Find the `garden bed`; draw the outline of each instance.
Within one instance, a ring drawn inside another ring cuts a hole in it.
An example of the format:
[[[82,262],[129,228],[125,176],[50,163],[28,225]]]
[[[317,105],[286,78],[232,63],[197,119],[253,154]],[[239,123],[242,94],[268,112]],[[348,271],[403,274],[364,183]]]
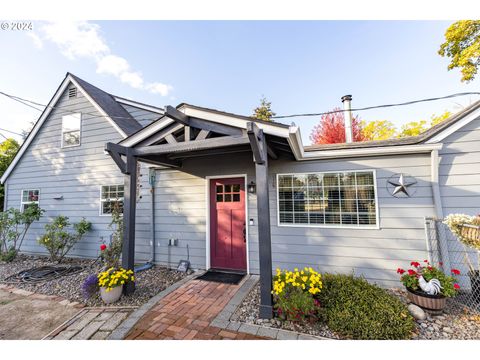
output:
[[[447,305],[443,314],[435,316],[431,315],[427,315],[427,319],[423,321],[415,321],[415,330],[412,334],[412,339],[480,339],[480,315],[476,315],[470,312],[465,308],[449,298]],[[342,339],[342,337],[330,330],[327,325],[321,322],[313,323],[306,323],[286,321],[281,321],[277,319],[267,320],[259,319],[258,312],[260,302],[259,289],[258,283],[245,298],[232,317],[232,320],[250,324],[260,325],[299,332],[305,334],[330,338],[335,339]],[[405,291],[397,289],[388,290],[391,295],[397,297],[405,304],[409,303]]]
[[[82,293],[82,284],[87,277],[92,274],[96,274],[101,271],[102,264],[89,259],[65,258],[61,265],[81,266],[86,267],[80,272],[45,282],[35,283],[21,283],[9,284],[18,288],[42,294],[58,296],[90,306],[102,306],[104,305],[98,294],[87,301],[84,299]],[[128,297],[124,296],[117,302],[111,305],[116,306],[139,306],[145,303],[152,297],[169,286],[185,277],[186,274],[174,270],[170,270],[164,267],[156,266],[150,269],[140,272],[135,275],[136,279],[136,289],[134,293]],[[5,279],[21,271],[36,267],[52,265],[58,265],[51,262],[45,257],[19,255],[13,262],[9,263],[0,262],[0,283],[4,283]]]

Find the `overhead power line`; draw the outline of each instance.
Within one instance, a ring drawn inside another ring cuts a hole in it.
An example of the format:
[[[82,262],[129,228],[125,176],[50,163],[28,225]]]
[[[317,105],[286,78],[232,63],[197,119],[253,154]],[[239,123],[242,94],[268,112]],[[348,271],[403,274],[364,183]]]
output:
[[[414,100],[406,102],[389,104],[380,105],[358,108],[351,109],[352,113],[354,110],[355,112],[368,110],[382,108],[411,105],[417,103],[428,102],[456,97],[470,95],[480,95],[480,92],[465,92],[461,93],[457,93],[441,97],[427,98],[426,99]],[[276,116],[271,117],[274,119],[278,119],[298,117],[305,117],[320,116],[324,115],[337,113],[341,112],[345,112],[347,110],[341,109],[342,110],[337,110],[325,112],[317,113],[296,114]]]

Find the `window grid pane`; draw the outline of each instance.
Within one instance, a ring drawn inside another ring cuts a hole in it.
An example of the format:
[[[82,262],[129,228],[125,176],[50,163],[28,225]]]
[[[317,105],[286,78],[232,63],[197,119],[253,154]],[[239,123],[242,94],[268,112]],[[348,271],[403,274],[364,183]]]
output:
[[[361,172],[320,173],[291,175],[279,175],[278,185],[279,219],[281,224],[299,224],[361,226],[367,226],[376,225],[376,204],[373,172],[363,171]]]
[[[101,191],[101,214],[106,215],[111,214],[114,207],[117,202],[119,205],[120,212],[123,213],[124,191],[124,185],[105,185],[107,186],[102,186]]]

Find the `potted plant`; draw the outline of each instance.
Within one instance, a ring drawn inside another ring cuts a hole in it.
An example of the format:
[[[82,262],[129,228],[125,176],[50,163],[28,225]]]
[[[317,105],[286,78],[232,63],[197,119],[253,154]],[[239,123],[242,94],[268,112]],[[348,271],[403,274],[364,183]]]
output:
[[[407,270],[400,268],[397,269],[397,273],[401,275],[401,280],[407,291],[407,297],[415,304],[430,311],[442,311],[446,304],[446,298],[456,296],[460,288],[454,276],[447,275],[442,271],[436,267],[431,265],[428,260],[424,260],[423,265],[415,261],[411,261],[411,268]],[[456,269],[451,269],[452,275],[460,275],[460,271]]]
[[[134,282],[135,280],[132,270],[128,270],[121,268],[116,269],[112,267],[105,271],[98,274],[98,284],[100,288],[100,294],[103,301],[107,304],[113,303],[119,300],[122,294],[123,286],[129,282]]]
[[[445,218],[444,223],[449,227],[453,234],[455,234],[463,245],[477,250],[477,262],[479,269],[474,267],[466,249],[465,250],[465,259],[469,269],[468,273],[472,291],[472,295],[474,299],[480,299],[480,215],[472,216],[461,214],[450,214]]]

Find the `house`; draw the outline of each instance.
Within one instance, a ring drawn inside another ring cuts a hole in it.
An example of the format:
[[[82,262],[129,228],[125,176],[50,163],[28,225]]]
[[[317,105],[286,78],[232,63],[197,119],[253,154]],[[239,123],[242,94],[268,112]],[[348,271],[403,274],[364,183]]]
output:
[[[48,218],[60,214],[69,216],[73,222],[85,217],[92,222],[94,230],[71,251],[72,256],[98,257],[100,243],[107,241],[111,232],[108,228],[113,201],[122,201],[126,226],[123,259],[124,267],[147,261],[174,266],[182,259],[189,259],[193,268],[215,268],[237,270],[261,275],[262,315],[268,317],[271,307],[271,269],[311,266],[325,272],[353,272],[383,286],[398,286],[396,269],[412,261],[429,257],[425,234],[425,217],[438,217],[457,212],[476,214],[480,212],[480,102],[475,103],[419,136],[392,140],[304,147],[298,128],[183,103],[175,107],[159,108],[109,94],[71,74],[67,75],[1,180],[6,186],[6,207],[24,208],[34,201],[47,211],[45,218],[32,226],[22,250],[28,253],[38,253],[44,251],[36,242]]]

